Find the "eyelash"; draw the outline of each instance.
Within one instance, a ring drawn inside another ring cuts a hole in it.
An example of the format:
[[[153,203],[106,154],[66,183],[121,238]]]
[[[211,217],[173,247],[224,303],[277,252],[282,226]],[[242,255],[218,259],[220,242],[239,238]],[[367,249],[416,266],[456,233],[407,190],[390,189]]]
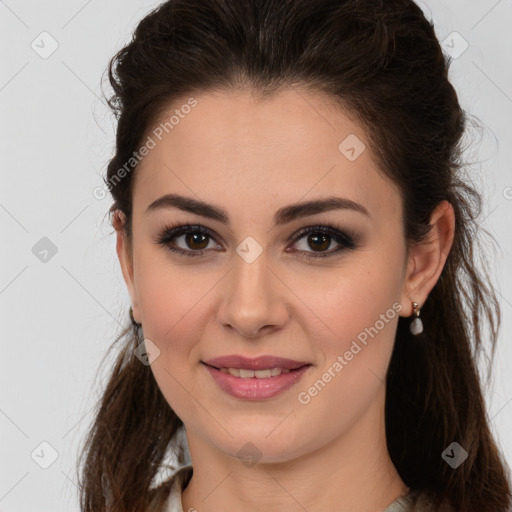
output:
[[[340,230],[344,228],[322,224],[306,227],[299,231],[292,240],[294,244],[301,240],[305,235],[321,233],[333,237],[334,241],[340,244],[340,248],[327,252],[292,251],[297,253],[302,258],[308,260],[334,256],[345,250],[353,250],[357,248],[356,237]],[[202,256],[206,249],[196,251],[186,250],[170,245],[171,240],[184,234],[194,233],[198,233],[206,235],[212,239],[216,240],[212,232],[208,229],[198,225],[191,225],[176,224],[172,225],[166,225],[157,237],[155,243],[161,245],[170,251],[188,257],[198,257]]]

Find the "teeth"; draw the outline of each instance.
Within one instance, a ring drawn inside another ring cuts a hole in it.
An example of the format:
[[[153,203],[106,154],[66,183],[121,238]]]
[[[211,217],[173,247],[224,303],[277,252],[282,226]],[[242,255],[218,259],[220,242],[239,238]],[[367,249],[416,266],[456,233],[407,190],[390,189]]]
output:
[[[270,369],[266,369],[268,370],[264,370],[256,371],[254,373],[256,378],[270,378],[272,375],[272,370]],[[279,374],[281,373],[279,370]]]
[[[277,368],[253,371],[255,370],[231,368],[221,368],[220,371],[224,373],[228,373],[233,376],[243,378],[268,378],[280,375],[282,373],[288,373],[291,371],[288,369],[283,369]]]

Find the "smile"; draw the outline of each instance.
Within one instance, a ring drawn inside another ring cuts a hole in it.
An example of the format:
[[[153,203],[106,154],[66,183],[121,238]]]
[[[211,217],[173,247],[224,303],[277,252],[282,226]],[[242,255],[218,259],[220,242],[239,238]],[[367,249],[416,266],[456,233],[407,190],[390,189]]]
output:
[[[276,368],[260,370],[253,370],[223,367],[218,369],[203,362],[204,367],[208,371],[214,382],[219,388],[227,394],[238,399],[251,400],[265,400],[276,396],[289,389],[301,380],[304,375],[312,365],[308,364],[296,369],[286,369]]]

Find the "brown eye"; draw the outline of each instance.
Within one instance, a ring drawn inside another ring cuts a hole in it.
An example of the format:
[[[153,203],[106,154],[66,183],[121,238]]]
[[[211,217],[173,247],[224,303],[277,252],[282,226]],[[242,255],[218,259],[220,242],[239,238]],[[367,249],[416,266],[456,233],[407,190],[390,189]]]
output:
[[[355,235],[350,235],[333,227],[320,225],[303,229],[295,238],[294,246],[304,239],[304,247],[298,250],[286,251],[296,253],[300,257],[306,259],[334,256],[347,250],[353,250],[357,247]],[[170,251],[181,255],[194,257],[201,256],[208,251],[209,244],[214,243],[211,248],[220,250],[224,249],[216,241],[214,235],[207,229],[200,226],[181,225],[166,228],[154,242],[163,246]],[[333,242],[339,245],[333,250],[328,251]],[[180,243],[179,238],[184,238]]]
[[[201,232],[189,232],[184,236],[186,245],[191,249],[202,250],[207,247],[208,243],[209,236]]]
[[[206,229],[199,226],[183,226],[169,227],[164,229],[155,242],[171,251],[182,255],[191,256],[201,256],[211,242],[215,240],[212,234]],[[223,249],[219,244],[213,244],[213,248]],[[181,237],[184,240],[180,241]]]
[[[307,259],[332,256],[340,253],[346,250],[352,250],[356,248],[355,237],[349,235],[343,232],[329,226],[317,226],[304,228],[295,239],[294,245],[296,246],[298,242],[304,241],[303,246],[296,251],[300,257]],[[331,251],[327,251],[331,246],[334,241],[339,247]]]
[[[316,251],[322,251],[328,249],[330,245],[331,239],[330,235],[322,234],[315,234],[307,236],[307,240],[308,244]]]

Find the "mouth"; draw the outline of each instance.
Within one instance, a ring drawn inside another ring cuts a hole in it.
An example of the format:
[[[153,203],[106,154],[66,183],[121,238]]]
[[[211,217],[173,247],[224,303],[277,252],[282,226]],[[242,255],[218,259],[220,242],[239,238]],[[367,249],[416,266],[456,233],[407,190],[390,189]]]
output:
[[[213,382],[221,390],[232,397],[245,400],[265,400],[276,396],[291,388],[300,381],[313,365],[308,363],[303,364],[294,368],[283,368],[278,366],[274,366],[270,368],[253,369],[222,366],[216,366],[202,361],[203,367],[207,370],[211,377]]]

